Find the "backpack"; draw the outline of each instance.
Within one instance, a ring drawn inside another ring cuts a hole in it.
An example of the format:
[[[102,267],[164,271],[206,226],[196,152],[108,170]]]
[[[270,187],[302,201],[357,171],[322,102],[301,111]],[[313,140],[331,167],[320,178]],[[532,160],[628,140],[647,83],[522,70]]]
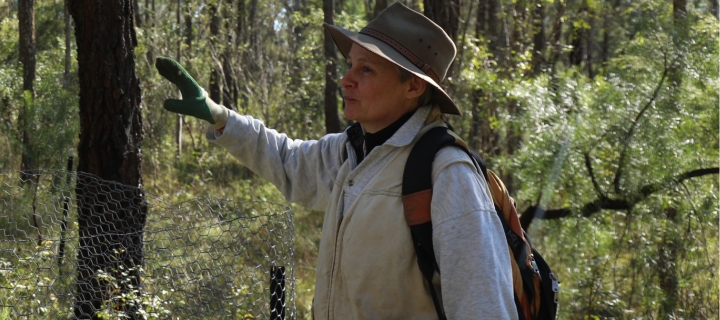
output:
[[[431,129],[421,137],[410,152],[403,174],[402,195],[405,217],[410,228],[420,270],[428,282],[431,294],[439,319],[446,319],[445,315],[432,282],[435,271],[440,272],[434,253],[432,239],[432,224],[430,212],[430,204],[432,197],[432,163],[437,152],[445,146],[451,145],[459,147],[470,155],[477,168],[484,176],[488,184],[495,208],[502,224],[509,248],[512,253],[511,265],[513,277],[514,299],[520,320],[549,319],[556,319],[560,286],[556,277],[540,254],[534,249],[520,223],[514,200],[510,197],[504,184],[492,171],[488,170],[479,155],[470,149],[449,127],[436,127]]]

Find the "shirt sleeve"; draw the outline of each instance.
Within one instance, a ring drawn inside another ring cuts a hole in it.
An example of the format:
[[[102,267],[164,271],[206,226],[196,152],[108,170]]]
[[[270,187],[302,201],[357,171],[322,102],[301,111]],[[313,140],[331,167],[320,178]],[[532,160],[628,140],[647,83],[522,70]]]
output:
[[[334,185],[334,179],[342,162],[341,156],[346,138],[345,133],[324,135],[320,140],[305,140],[291,139],[284,134],[268,128],[259,120],[249,116],[241,115],[231,111],[227,124],[222,133],[211,127],[206,131],[206,138],[210,141],[225,148],[244,165],[258,175],[274,184],[288,201],[297,203],[313,210],[325,210]]]
[[[433,244],[440,271],[441,293],[444,309],[448,319],[518,319],[514,298],[509,251],[500,220],[495,211],[487,183],[482,175],[477,171],[467,155],[460,148],[443,148],[436,158],[433,167],[433,194],[431,211],[433,223]],[[459,159],[452,156],[453,152],[462,154],[467,161],[450,160],[444,161],[440,154],[451,155],[444,159]]]

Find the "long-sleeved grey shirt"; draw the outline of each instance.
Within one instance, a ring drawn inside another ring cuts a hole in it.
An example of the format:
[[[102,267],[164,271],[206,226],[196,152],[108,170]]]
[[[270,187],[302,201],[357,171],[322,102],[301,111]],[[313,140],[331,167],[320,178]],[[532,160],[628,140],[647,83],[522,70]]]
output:
[[[462,161],[434,162],[432,176],[434,188],[431,208],[435,254],[441,271],[439,275],[443,305],[448,319],[518,319],[514,301],[508,247],[485,180],[462,150],[450,147],[442,150],[448,156],[441,159],[456,159],[464,155],[468,161]],[[348,211],[366,184],[385,167],[394,149],[411,144],[423,127],[431,107],[421,107],[386,143],[378,147],[358,166],[354,152],[345,133],[327,135],[316,141],[295,140],[264,126],[261,121],[231,112],[223,134],[210,128],[207,133],[208,140],[224,147],[246,166],[275,185],[287,199],[314,210],[327,210],[333,189],[339,187],[336,178],[343,165],[349,165],[352,171],[349,178],[352,183],[343,190],[342,212]]]

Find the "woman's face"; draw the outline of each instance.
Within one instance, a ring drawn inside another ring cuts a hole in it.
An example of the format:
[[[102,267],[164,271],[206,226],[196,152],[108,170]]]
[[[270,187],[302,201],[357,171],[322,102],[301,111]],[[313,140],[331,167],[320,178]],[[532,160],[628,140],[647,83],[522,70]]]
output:
[[[354,43],[347,57],[348,69],[341,82],[345,104],[344,114],[346,118],[360,123],[367,132],[374,133],[388,126],[405,114],[417,107],[417,99],[425,88],[424,81],[415,79],[401,83],[399,78],[398,67],[394,64]],[[421,82],[422,90],[418,90],[418,80]]]

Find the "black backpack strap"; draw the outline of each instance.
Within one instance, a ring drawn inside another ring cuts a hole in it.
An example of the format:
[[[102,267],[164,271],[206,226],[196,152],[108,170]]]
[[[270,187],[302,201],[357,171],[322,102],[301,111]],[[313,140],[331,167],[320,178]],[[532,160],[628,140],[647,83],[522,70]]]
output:
[[[404,170],[402,188],[404,212],[407,222],[410,228],[420,270],[427,281],[439,319],[446,319],[443,308],[440,302],[432,281],[435,271],[440,272],[435,258],[432,240],[432,224],[430,211],[432,195],[432,164],[436,153],[443,147],[455,142],[455,138],[447,133],[447,127],[435,127],[426,132],[416,143],[410,153]]]

